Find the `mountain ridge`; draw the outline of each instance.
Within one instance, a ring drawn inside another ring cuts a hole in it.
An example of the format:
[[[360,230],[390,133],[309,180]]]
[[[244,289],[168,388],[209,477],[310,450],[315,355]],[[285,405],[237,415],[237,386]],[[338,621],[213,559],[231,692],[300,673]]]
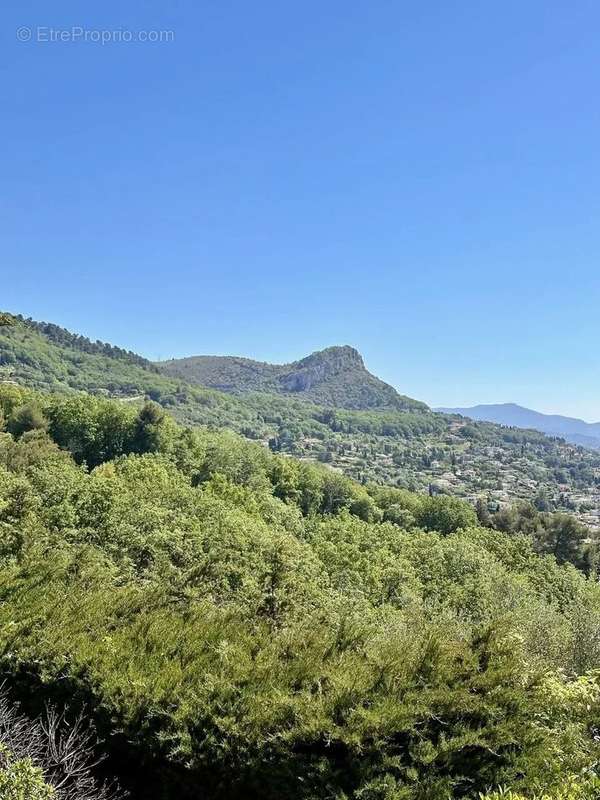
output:
[[[454,408],[446,407],[439,407],[434,410],[443,413],[457,414],[472,419],[491,422],[512,427],[526,428],[537,430],[548,435],[561,437],[572,443],[595,449],[600,449],[600,423],[590,423],[578,418],[555,414],[546,414],[519,405],[515,403],[504,403],[500,404],[480,404],[475,406]]]
[[[236,394],[252,392],[266,392],[298,397],[305,400],[334,407],[361,410],[384,408],[401,410],[406,409],[428,411],[426,404],[400,394],[397,390],[368,371],[358,350],[350,345],[335,345],[312,353],[304,358],[285,364],[273,364],[242,357],[200,355],[154,363],[164,374],[206,387]]]

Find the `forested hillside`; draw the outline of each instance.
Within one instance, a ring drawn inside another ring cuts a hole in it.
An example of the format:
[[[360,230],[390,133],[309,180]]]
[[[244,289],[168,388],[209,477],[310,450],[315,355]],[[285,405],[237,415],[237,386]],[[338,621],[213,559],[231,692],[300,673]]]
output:
[[[520,507],[478,520],[473,507],[454,498],[413,494],[398,488],[358,484],[331,469],[275,454],[230,432],[179,427],[157,403],[132,404],[83,394],[42,393],[6,384],[0,390],[0,670],[10,702],[22,701],[21,714],[36,716],[48,701],[71,717],[81,711],[102,740],[103,762],[85,798],[101,799],[101,780],[115,777],[135,800],[251,800],[450,800],[454,798],[585,800],[600,796],[595,767],[600,756],[596,727],[600,703],[600,589],[595,577],[596,545],[573,518]],[[61,798],[58,773],[43,753],[24,754],[22,724],[0,710],[0,784],[21,800]]]
[[[162,362],[157,365],[166,374],[185,379],[189,382],[233,393],[257,392],[299,396],[309,402],[341,408],[360,410],[387,408],[401,410],[428,411],[426,404],[401,395],[393,388],[368,372],[360,354],[350,346],[329,348],[312,354],[301,360],[286,365],[274,365],[243,358],[227,357],[199,356]]]
[[[259,365],[260,380],[249,379],[257,362],[235,359],[220,360],[212,373],[212,359],[202,361],[208,384],[222,379],[226,371],[233,394],[215,390],[164,373],[142,357],[100,342],[92,342],[56,326],[8,316],[0,330],[0,371],[4,381],[56,392],[83,391],[139,404],[146,398],[154,400],[184,424],[229,428],[280,453],[326,463],[359,481],[391,484],[412,490],[448,494],[476,502],[481,497],[492,511],[515,500],[534,501],[540,510],[562,510],[576,515],[581,521],[594,526],[600,524],[600,454],[541,434],[429,411],[424,404],[403,397],[368,373],[358,354],[349,348],[333,348],[294,364],[292,369]],[[308,403],[305,392],[258,393],[250,389],[270,387],[284,375],[312,375],[316,370],[330,394],[360,397],[366,386],[394,393],[396,405],[361,410]],[[353,366],[348,371],[342,368],[349,360]],[[354,396],[351,389],[358,374]]]

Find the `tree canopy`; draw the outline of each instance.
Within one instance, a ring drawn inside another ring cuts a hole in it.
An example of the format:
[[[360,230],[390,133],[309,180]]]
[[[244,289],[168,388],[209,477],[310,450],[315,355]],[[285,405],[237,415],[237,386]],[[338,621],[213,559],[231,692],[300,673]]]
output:
[[[0,435],[0,669],[10,691],[35,715],[48,700],[89,714],[104,742],[107,764],[134,795],[145,800],[208,798],[431,800],[495,798],[504,790],[517,797],[575,800],[582,785],[596,792],[593,774],[600,755],[594,733],[600,695],[600,588],[594,578],[590,543],[560,517],[528,507],[483,528],[472,506],[457,499],[356,482],[327,466],[298,461],[227,432],[181,427],[153,403],[125,403],[100,397],[47,395],[8,385],[0,387],[0,404],[8,430]],[[32,792],[48,793],[41,775],[25,765]],[[10,423],[41,415],[45,424],[12,427]]]

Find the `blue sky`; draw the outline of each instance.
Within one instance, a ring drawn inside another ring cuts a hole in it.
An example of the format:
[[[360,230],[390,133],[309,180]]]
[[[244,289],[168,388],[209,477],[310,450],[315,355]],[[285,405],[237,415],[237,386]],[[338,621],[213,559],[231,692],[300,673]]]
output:
[[[205,353],[234,354],[285,362],[330,344],[349,343],[360,349],[370,369],[406,393],[438,406],[512,400],[542,410],[600,419],[600,44],[600,5],[596,2],[342,2],[153,2],[88,4],[25,2],[3,13],[0,71],[3,110],[2,281],[0,306],[134,349],[153,358]],[[173,31],[170,42],[92,42],[101,31]],[[69,33],[76,27],[77,41],[48,41],[50,28]],[[31,41],[17,42],[16,29],[30,28]]]

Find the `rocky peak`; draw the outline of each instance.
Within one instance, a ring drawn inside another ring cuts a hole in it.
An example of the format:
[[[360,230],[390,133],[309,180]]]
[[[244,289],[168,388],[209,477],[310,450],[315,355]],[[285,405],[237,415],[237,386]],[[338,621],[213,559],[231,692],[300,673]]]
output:
[[[279,380],[283,390],[293,392],[305,391],[322,382],[334,376],[352,371],[365,370],[365,366],[361,355],[356,349],[350,346],[334,346],[314,353],[299,361],[289,365],[289,371],[280,376]]]

